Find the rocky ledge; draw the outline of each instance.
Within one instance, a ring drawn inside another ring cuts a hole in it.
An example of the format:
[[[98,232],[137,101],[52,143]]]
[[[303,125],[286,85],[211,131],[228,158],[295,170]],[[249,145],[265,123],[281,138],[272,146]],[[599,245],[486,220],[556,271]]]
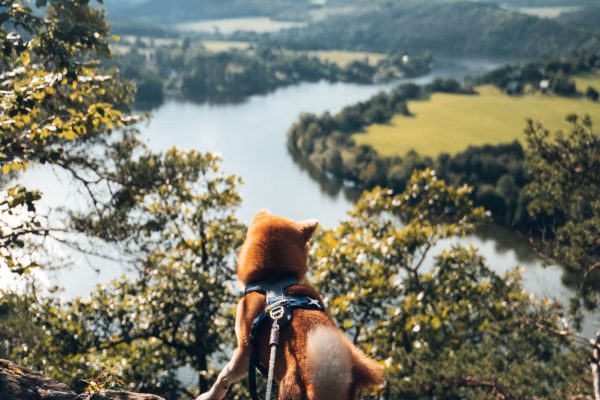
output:
[[[67,385],[45,377],[38,372],[19,366],[7,360],[0,359],[0,400],[164,400],[163,398],[154,395],[116,391],[109,391],[92,394],[77,394],[70,388]]]

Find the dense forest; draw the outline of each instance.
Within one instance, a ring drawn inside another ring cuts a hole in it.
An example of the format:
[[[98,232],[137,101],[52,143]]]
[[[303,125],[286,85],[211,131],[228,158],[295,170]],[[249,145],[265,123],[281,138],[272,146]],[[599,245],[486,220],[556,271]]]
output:
[[[111,19],[169,23],[186,21],[259,16],[267,16],[282,20],[295,21],[307,21],[311,19],[310,11],[333,9],[337,7],[351,7],[364,10],[383,5],[398,3],[387,0],[338,0],[318,1],[302,0],[298,1],[284,0],[198,0],[176,0],[166,3],[159,0],[105,0],[105,4],[110,13]],[[488,3],[517,8],[522,7],[569,7],[595,4],[595,0],[480,0],[481,3]]]
[[[269,16],[277,19],[292,20],[309,20],[309,11],[315,7],[310,0],[295,1],[291,0],[179,0],[167,2],[160,0],[150,0],[135,2],[125,2],[109,0],[107,6],[110,16],[116,19],[143,20],[156,22],[169,23],[186,21],[255,16]],[[365,4],[364,0],[335,0],[330,4]]]
[[[233,347],[233,310],[240,293],[233,287],[236,254],[247,228],[238,218],[241,178],[223,173],[220,157],[207,151],[172,148],[159,152],[151,150],[137,128],[144,118],[131,113],[134,85],[107,64],[111,34],[105,17],[94,2],[83,0],[37,0],[34,5],[17,0],[0,0],[0,97],[0,268],[3,275],[20,283],[17,288],[0,287],[0,356],[60,380],[91,396],[108,388],[143,391],[174,399],[191,399],[206,391]],[[351,341],[385,365],[387,386],[365,397],[382,400],[405,399],[479,400],[487,398],[591,399],[600,384],[599,339],[579,335],[580,317],[550,298],[537,298],[524,291],[518,270],[497,274],[474,247],[451,246],[440,251],[435,245],[470,233],[490,220],[488,211],[474,203],[473,190],[461,176],[479,171],[473,182],[490,181],[488,190],[512,191],[511,200],[525,181],[529,217],[545,235],[531,238],[541,255],[572,272],[573,284],[580,285],[573,302],[598,307],[600,208],[600,142],[589,119],[569,116],[570,130],[563,135],[551,135],[542,125],[530,123],[526,131],[526,148],[516,144],[497,148],[472,149],[452,159],[424,160],[414,153],[399,161],[383,160],[367,147],[353,148],[349,134],[362,124],[384,120],[396,112],[410,113],[405,101],[437,91],[477,94],[454,80],[438,80],[427,86],[405,85],[334,115],[303,116],[290,133],[290,145],[308,156],[333,152],[331,167],[352,165],[339,170],[373,185],[382,177],[404,182],[401,189],[377,188],[364,192],[347,218],[331,229],[323,229],[311,243],[309,280],[323,295],[327,310]],[[59,287],[41,287],[38,273],[66,268],[59,247],[66,246],[107,264],[112,254],[120,254],[130,271],[82,296],[64,298]],[[45,194],[26,187],[19,178],[30,166],[61,171],[80,197],[77,205],[53,204],[45,211],[39,204]],[[246,384],[232,387],[228,398],[239,400],[249,398]],[[183,379],[181,371],[191,371],[194,379]],[[423,262],[432,259],[429,269]]]
[[[596,48],[600,43],[596,35],[577,26],[565,25],[553,20],[529,16],[491,4],[467,2],[427,1],[388,2],[372,10],[331,18],[326,21],[315,23],[306,28],[298,28],[284,31],[264,40],[297,49],[334,48],[388,52],[393,51],[407,52],[428,51],[434,54],[457,55],[486,55],[520,57],[529,59],[560,54],[568,54],[575,49]]]

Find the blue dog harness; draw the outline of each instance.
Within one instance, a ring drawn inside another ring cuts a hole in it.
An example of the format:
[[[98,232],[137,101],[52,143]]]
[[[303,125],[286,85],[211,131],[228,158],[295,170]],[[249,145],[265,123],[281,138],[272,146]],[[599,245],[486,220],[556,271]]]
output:
[[[285,278],[275,282],[265,281],[256,281],[250,282],[244,291],[244,295],[255,292],[262,294],[266,296],[266,302],[265,309],[254,319],[250,338],[253,348],[249,366],[249,387],[253,400],[259,400],[256,387],[256,368],[265,376],[267,369],[259,363],[257,359],[258,353],[257,349],[258,331],[268,318],[272,321],[272,328],[269,346],[278,346],[279,330],[289,325],[292,319],[293,309],[302,309],[324,311],[324,306],[319,300],[306,296],[294,297],[287,294],[286,289],[299,283],[295,278]]]

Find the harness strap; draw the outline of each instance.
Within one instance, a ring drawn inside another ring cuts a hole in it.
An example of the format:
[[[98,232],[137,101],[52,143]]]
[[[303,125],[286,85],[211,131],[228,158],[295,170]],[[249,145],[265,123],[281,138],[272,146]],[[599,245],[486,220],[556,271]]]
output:
[[[244,294],[255,292],[263,293],[267,297],[265,310],[254,319],[251,334],[251,342],[253,346],[253,351],[250,358],[248,376],[250,393],[253,400],[260,400],[257,393],[256,376],[256,368],[264,375],[268,370],[258,362],[257,340],[258,332],[260,327],[269,316],[269,311],[272,306],[280,305],[284,308],[282,316],[271,322],[278,325],[279,329],[283,329],[291,322],[293,309],[303,309],[324,311],[324,306],[320,301],[309,297],[288,297],[284,292],[285,288],[298,283],[295,279],[290,279],[268,284],[269,288],[264,288],[262,282],[256,282],[249,285],[245,290]],[[273,358],[270,363],[275,363]]]
[[[260,400],[257,393],[256,378],[257,358],[257,352],[253,351],[251,355],[249,366],[248,377],[249,389],[252,399],[253,400]]]
[[[258,280],[260,281],[251,281],[245,289],[243,294],[245,295],[249,293],[256,292],[260,293],[268,297],[274,297],[283,294],[284,290],[291,286],[299,283],[298,279],[292,278],[284,278],[280,280],[275,282]]]

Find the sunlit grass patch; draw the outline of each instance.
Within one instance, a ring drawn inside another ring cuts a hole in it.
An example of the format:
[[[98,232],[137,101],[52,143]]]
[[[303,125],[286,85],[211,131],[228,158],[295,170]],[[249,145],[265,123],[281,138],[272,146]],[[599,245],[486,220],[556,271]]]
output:
[[[522,139],[526,118],[530,117],[542,121],[546,127],[552,130],[567,128],[565,117],[568,113],[589,114],[600,125],[600,103],[581,98],[568,98],[539,94],[519,96],[507,96],[491,85],[477,88],[479,95],[462,95],[439,93],[433,94],[429,100],[409,102],[408,107],[414,116],[410,117],[397,115],[387,124],[376,124],[367,128],[365,133],[354,135],[357,143],[372,145],[381,155],[403,155],[412,148],[422,155],[435,156],[443,152],[453,154],[463,150],[470,145],[498,144]]]
[[[338,64],[339,67],[344,67],[354,61],[361,61],[368,60],[371,65],[375,65],[386,56],[380,53],[349,51],[333,50],[328,50],[326,51],[311,51],[307,52],[308,55],[317,57],[321,60]]]
[[[274,32],[289,28],[303,26],[303,23],[291,22],[275,21],[267,17],[250,17],[246,18],[237,18],[213,20],[204,20],[177,24],[177,28],[181,30],[199,32],[213,32],[217,30],[222,33],[227,34],[237,31],[249,31],[262,33],[269,32]]]
[[[555,7],[522,7],[515,9],[521,13],[542,18],[556,18],[562,14],[568,12],[579,11],[583,7],[577,6],[557,6]]]
[[[574,78],[577,88],[577,90],[583,93],[587,90],[587,88],[591,86],[595,89],[600,92],[600,70],[593,71],[594,72],[577,76]]]
[[[135,46],[123,44],[111,44],[110,49],[113,56],[117,56],[124,55],[128,54]],[[137,48],[137,52],[146,56],[149,57],[153,56],[156,52],[156,47],[145,47],[143,48]]]
[[[214,52],[221,52],[228,51],[234,49],[244,50],[250,47],[251,43],[247,42],[235,41],[205,41],[201,43],[207,51]]]

